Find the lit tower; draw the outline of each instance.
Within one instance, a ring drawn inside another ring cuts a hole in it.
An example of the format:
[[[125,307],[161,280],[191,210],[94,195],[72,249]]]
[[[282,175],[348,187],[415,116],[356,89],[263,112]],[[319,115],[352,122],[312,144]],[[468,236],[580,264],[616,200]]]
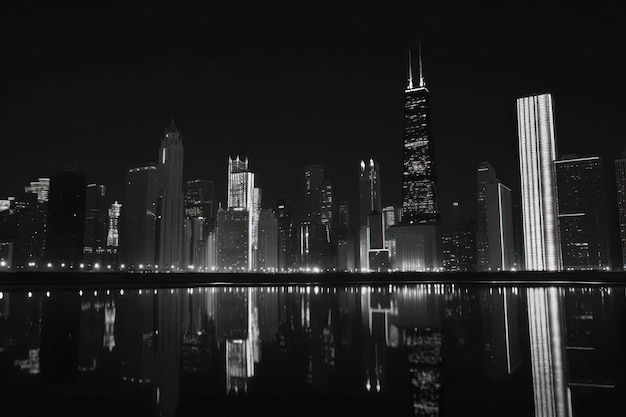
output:
[[[359,185],[360,207],[360,225],[362,226],[367,225],[367,218],[369,213],[374,210],[378,212],[382,213],[380,176],[379,171],[379,164],[370,158],[369,163],[362,161],[360,163]]]
[[[531,270],[557,271],[561,269],[561,261],[557,223],[557,203],[553,162],[556,158],[556,147],[552,97],[549,93],[518,98],[517,107],[522,203],[523,225],[526,269]]]
[[[405,91],[404,110],[403,180],[402,191],[402,222],[407,223],[434,223],[440,221],[437,193],[437,183],[431,127],[430,114],[429,92],[426,86],[422,71],[421,50],[420,48],[419,63],[419,80],[418,85],[414,87],[410,51],[409,58],[408,84]]]
[[[161,143],[157,168],[158,191],[157,210],[157,262],[160,268],[177,270],[182,267],[184,205],[183,186],[183,149],[181,133],[175,126],[173,119],[169,128],[165,130]]]

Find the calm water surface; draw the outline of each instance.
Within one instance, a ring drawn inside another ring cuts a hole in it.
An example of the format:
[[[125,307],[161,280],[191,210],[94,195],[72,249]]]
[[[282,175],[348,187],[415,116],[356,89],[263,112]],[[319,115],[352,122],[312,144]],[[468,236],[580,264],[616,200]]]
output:
[[[4,291],[0,293],[0,416],[71,415],[104,416],[119,415],[151,416],[250,415],[298,416],[326,415],[463,416],[623,416],[625,363],[626,295],[624,286],[516,286],[436,284],[388,284],[359,286],[301,285],[267,286],[207,286],[188,288],[131,289],[118,287],[63,290]]]

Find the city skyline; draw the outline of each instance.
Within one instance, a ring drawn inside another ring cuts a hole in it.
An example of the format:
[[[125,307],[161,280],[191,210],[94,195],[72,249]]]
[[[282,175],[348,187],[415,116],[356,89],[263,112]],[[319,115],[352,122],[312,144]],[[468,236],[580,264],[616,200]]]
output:
[[[184,180],[205,179],[216,182],[216,201],[225,201],[224,161],[230,154],[249,157],[269,207],[282,197],[300,201],[303,166],[320,163],[334,180],[335,196],[357,206],[358,161],[371,157],[379,161],[383,183],[383,205],[399,204],[401,191],[402,95],[406,82],[407,52],[421,41],[424,70],[431,92],[434,137],[437,148],[455,151],[436,154],[442,217],[448,219],[452,201],[459,201],[466,216],[475,217],[474,180],[458,181],[454,173],[472,173],[481,161],[490,161],[516,196],[520,193],[515,174],[516,143],[514,98],[535,92],[552,92],[559,126],[559,147],[564,153],[597,154],[607,161],[619,157],[618,124],[624,105],[618,100],[619,88],[608,88],[623,68],[615,53],[621,28],[612,25],[624,11],[616,5],[571,6],[563,17],[555,7],[519,3],[513,6],[421,6],[403,11],[279,9],[270,12],[239,9],[130,7],[127,11],[75,7],[55,8],[13,7],[7,15],[13,18],[7,27],[15,29],[7,53],[18,59],[6,86],[9,107],[2,117],[11,151],[28,159],[27,164],[5,152],[2,159],[3,196],[16,195],[25,184],[75,163],[87,174],[87,181],[106,185],[110,201],[123,200],[125,171],[131,166],[156,160],[154,146],[168,122],[174,118],[185,139],[186,153]],[[523,41],[506,26],[521,22],[538,11],[551,23]],[[158,21],[170,14],[172,27],[186,30],[158,32]],[[597,105],[582,112],[576,100],[592,101]],[[590,31],[573,36],[581,18]],[[78,37],[64,29],[70,21],[76,21]],[[237,97],[246,97],[247,105],[240,108]],[[488,23],[483,30],[474,28],[473,23]],[[326,22],[321,30],[314,30],[318,21]],[[40,37],[46,27],[50,40]],[[463,39],[450,39],[465,30]],[[283,170],[273,168],[280,158]],[[605,139],[589,141],[591,135]]]

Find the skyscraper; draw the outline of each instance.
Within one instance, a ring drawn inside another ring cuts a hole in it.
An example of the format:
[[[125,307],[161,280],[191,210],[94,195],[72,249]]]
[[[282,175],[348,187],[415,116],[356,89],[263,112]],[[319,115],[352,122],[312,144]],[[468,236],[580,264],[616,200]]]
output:
[[[512,270],[514,263],[514,244],[511,190],[499,181],[496,177],[495,168],[488,162],[484,162],[479,165],[477,173],[478,227],[476,234],[477,270],[482,271],[503,271]]]
[[[268,209],[262,209],[260,212],[259,221],[257,263],[257,269],[261,271],[270,272],[276,271],[278,267],[278,224],[275,211],[274,210]]]
[[[421,52],[419,59],[419,80],[417,86],[414,86],[410,52],[409,51],[408,83],[404,93],[404,122],[402,204],[401,222],[388,228],[388,242],[392,268],[401,271],[440,271],[442,267],[441,230],[434,151],[431,129],[429,91],[426,87],[422,70]]]
[[[107,209],[105,199],[105,186],[92,183],[87,185],[86,192],[85,225],[84,243],[83,254],[84,252],[83,261],[87,264],[92,266],[97,263],[99,264],[104,261],[107,244]]]
[[[139,269],[140,265],[144,268],[149,269],[155,265],[156,249],[156,212],[157,190],[157,168],[155,164],[149,164],[129,169],[127,173],[124,203],[124,209],[120,214],[120,251],[121,261],[133,269]]]
[[[203,270],[207,268],[207,240],[209,232],[212,228],[213,196],[213,182],[208,180],[199,180],[187,181],[185,192],[185,225],[183,258],[185,266],[198,270]]]
[[[626,157],[624,158],[615,160],[615,169],[617,193],[618,211],[618,219],[620,227],[620,236],[622,256],[622,266],[623,270],[626,270]]]
[[[261,190],[255,187],[254,173],[248,168],[248,159],[241,161],[238,155],[235,159],[229,158],[228,173],[228,187],[227,192],[228,210],[235,209],[240,210],[244,210],[248,212],[246,218],[248,222],[247,235],[248,242],[245,247],[248,252],[246,256],[248,264],[248,270],[254,270],[256,261],[256,254],[258,246],[258,233],[259,215],[261,200]],[[224,222],[235,218],[240,222],[240,216],[230,215],[224,218]]]
[[[359,184],[360,220],[360,226],[367,225],[367,217],[370,212],[375,210],[382,214],[381,191],[379,167],[377,162],[370,158],[367,164],[363,161],[360,162]]]
[[[563,159],[554,161],[558,202],[558,219],[563,270],[607,270],[610,266],[610,262],[607,229],[607,220],[603,182],[603,167],[602,160],[598,157],[578,158],[574,156],[567,156]]]
[[[517,99],[517,108],[522,204],[525,256],[526,270],[557,271],[561,269],[561,259],[559,247],[557,219],[557,206],[553,162],[556,158],[556,145],[552,96],[547,94],[525,96]]]
[[[404,136],[403,159],[402,212],[402,222],[407,223],[432,223],[440,220],[437,190],[437,179],[431,128],[429,91],[424,80],[422,69],[421,52],[419,58],[419,80],[418,85],[414,87],[410,53],[409,51],[409,64],[408,83],[404,96]]]
[[[355,270],[355,257],[354,238],[351,232],[350,221],[349,206],[347,202],[343,201],[338,204],[338,219],[337,230],[338,234],[337,243],[337,270],[345,272],[346,271],[351,272]]]
[[[324,167],[318,164],[305,166],[305,217],[301,223],[300,228],[300,254],[302,266],[324,269],[330,267],[330,228],[332,196],[332,188],[324,178]]]
[[[282,199],[277,202],[277,208],[276,213],[278,224],[278,269],[283,272],[295,268],[298,250],[296,227],[293,211],[293,200],[289,199]]]
[[[47,260],[56,267],[63,263],[69,266],[76,265],[82,261],[85,220],[85,178],[83,173],[68,171],[56,172],[51,178],[49,194],[49,204],[48,209],[45,253]]]
[[[184,203],[183,190],[183,148],[181,135],[173,121],[165,131],[161,143],[157,168],[158,191],[157,208],[157,262],[160,268],[166,270],[177,270],[182,267]]]
[[[222,271],[249,271],[251,263],[249,256],[251,255],[248,247],[250,242],[249,235],[249,211],[244,208],[233,207],[226,210],[219,208],[217,214],[217,266]]]
[[[122,205],[115,200],[108,209],[108,225],[106,245],[107,260],[107,264],[112,265],[117,265],[119,262],[119,221],[122,209]]]

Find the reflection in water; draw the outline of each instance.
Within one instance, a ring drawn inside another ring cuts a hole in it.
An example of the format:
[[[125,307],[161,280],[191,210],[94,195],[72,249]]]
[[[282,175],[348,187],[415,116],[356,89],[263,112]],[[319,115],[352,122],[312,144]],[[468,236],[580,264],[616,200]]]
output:
[[[534,396],[535,402],[535,416],[540,417],[565,417],[571,415],[571,400],[567,385],[567,380],[565,364],[565,350],[563,322],[561,301],[562,295],[560,289],[554,288],[531,288],[527,289],[528,305],[528,313]]]
[[[0,301],[0,384],[7,394],[6,406],[18,415],[43,414],[59,411],[108,415],[116,412],[163,416],[208,414],[239,415],[266,412],[291,415],[389,414],[423,416],[494,415],[577,416],[593,415],[602,406],[602,415],[611,415],[610,406],[619,404],[624,371],[622,359],[624,289],[584,288],[532,288],[443,285],[392,285],[332,287],[326,286],[199,287],[176,289],[82,289],[78,291],[3,292]],[[58,394],[59,386],[73,400],[55,408],[44,400]]]

